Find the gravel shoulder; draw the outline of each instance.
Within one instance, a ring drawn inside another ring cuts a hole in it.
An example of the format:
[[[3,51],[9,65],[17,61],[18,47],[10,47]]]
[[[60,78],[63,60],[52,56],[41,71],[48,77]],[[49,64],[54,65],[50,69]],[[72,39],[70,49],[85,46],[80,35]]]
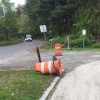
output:
[[[61,56],[57,56],[57,58],[61,60],[63,68],[65,69],[66,73],[68,73],[73,70],[80,65],[92,62],[99,60],[100,60],[100,52],[96,52],[92,51],[91,52],[87,51],[82,51],[78,52],[74,51],[63,51],[63,55]],[[5,67],[8,69],[23,69],[27,67],[28,65],[29,67],[29,69],[33,67],[33,64],[37,63],[38,61],[37,53],[35,49],[30,49],[32,50],[17,52],[19,53],[12,55],[14,56],[10,56],[6,58],[4,57],[5,58],[0,58],[0,69],[1,69]],[[40,53],[42,61],[48,61],[52,60],[52,56],[54,55],[54,51],[52,51],[40,50]]]
[[[0,58],[0,69],[3,70],[26,70],[27,69],[32,70],[35,63],[39,62],[38,61],[37,53],[35,49],[30,49],[32,50],[18,52],[18,53],[8,57]],[[53,52],[45,51],[44,50],[40,51],[41,53],[41,57],[42,61],[47,61],[52,59]]]

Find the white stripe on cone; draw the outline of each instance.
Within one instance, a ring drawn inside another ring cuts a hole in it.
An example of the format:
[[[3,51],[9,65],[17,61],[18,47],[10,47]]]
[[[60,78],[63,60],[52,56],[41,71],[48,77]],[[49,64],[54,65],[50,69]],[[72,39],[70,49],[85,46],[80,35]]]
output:
[[[44,71],[44,62],[42,62],[41,65],[41,71],[44,75],[45,72]]]
[[[48,63],[48,69],[50,74],[52,74],[52,71],[51,66],[52,62],[50,60]]]

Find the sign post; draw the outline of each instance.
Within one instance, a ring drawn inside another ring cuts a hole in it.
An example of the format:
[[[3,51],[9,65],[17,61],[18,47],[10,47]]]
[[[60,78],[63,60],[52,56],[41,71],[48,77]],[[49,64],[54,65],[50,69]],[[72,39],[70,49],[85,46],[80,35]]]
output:
[[[68,37],[68,51],[70,48],[69,38],[69,34]]]
[[[86,30],[84,30],[86,29],[82,30],[83,40],[83,49],[85,46],[85,40]]]
[[[45,32],[47,32],[47,30],[46,25],[40,25],[40,29],[41,33],[44,33],[45,43],[47,47],[46,38]]]

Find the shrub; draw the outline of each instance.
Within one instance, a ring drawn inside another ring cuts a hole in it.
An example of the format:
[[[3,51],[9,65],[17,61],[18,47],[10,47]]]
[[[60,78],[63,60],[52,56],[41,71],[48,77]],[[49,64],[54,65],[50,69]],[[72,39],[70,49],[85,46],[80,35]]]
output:
[[[54,48],[55,44],[58,43],[62,44],[63,46],[63,47],[66,47],[66,44],[65,42],[68,42],[66,41],[67,37],[65,36],[66,37],[61,37],[53,38],[53,41],[51,41],[47,42],[47,48],[49,49],[50,48]],[[64,43],[65,43],[65,45],[63,45]]]
[[[73,39],[78,39],[79,37],[79,35],[77,34],[73,34],[69,36],[71,38],[69,39],[75,40]]]
[[[68,36],[70,37],[69,38],[70,42],[69,40],[70,44],[70,47],[78,48],[82,48],[83,46],[83,36],[78,34],[79,35],[74,34],[76,35],[73,34]],[[57,42],[58,43],[62,44],[64,48],[66,48],[68,43],[67,37],[69,37],[67,36],[63,37],[59,37],[55,38],[54,39],[52,42],[48,42],[47,45],[48,47],[46,48],[52,48],[50,47],[54,48],[54,46]],[[85,42],[84,46],[87,47],[92,47],[93,44],[97,42],[91,37],[92,36],[86,35],[85,38],[84,44]]]
[[[4,40],[4,37],[1,33],[0,36],[0,40]]]
[[[67,37],[58,37],[56,38],[52,41],[52,43],[53,45],[57,43],[63,44],[65,42],[66,38]]]
[[[82,39],[74,39],[76,40],[72,40],[71,43],[71,47],[76,47],[74,48],[78,47],[82,47]]]
[[[71,41],[71,47],[82,47],[83,45],[83,37],[82,39],[81,35],[79,39],[75,39]],[[94,43],[87,37],[85,37],[84,43],[85,47],[89,47]]]
[[[100,42],[96,43],[91,47],[96,48],[100,48]]]

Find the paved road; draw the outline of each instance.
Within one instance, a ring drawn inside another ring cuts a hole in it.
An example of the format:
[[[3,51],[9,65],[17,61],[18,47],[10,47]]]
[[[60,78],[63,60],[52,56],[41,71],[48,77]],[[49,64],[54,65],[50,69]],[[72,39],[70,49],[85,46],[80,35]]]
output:
[[[33,48],[34,48],[43,44],[43,43],[44,42],[35,40],[32,42],[26,42],[14,45],[8,46],[0,47],[0,58],[7,57],[12,55],[18,52],[27,50]]]
[[[100,61],[96,61],[96,62],[89,63],[85,65],[82,65],[78,67],[73,71],[70,73],[66,74],[60,82],[55,91],[50,99],[51,100],[100,100]]]
[[[65,75],[62,77],[60,81],[57,85],[55,89],[47,100],[100,100],[100,52],[92,51],[86,51],[74,52],[72,51],[66,52],[67,51],[63,52],[63,56],[58,57],[62,60],[63,69],[64,67],[65,71]]]

